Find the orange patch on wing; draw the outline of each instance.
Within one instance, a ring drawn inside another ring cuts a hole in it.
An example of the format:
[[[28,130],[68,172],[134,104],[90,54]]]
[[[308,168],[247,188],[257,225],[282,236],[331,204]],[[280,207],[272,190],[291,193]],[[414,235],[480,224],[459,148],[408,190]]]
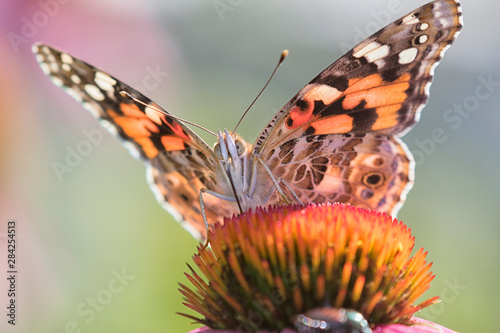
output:
[[[295,106],[291,109],[289,117],[293,120],[291,121],[293,121],[291,126],[289,126],[290,129],[297,128],[303,125],[309,121],[312,117],[312,113],[313,111],[314,105],[313,101],[305,100],[308,104],[308,108],[304,110],[297,106]]]
[[[129,116],[124,116],[119,114],[112,110],[108,110],[108,114],[113,120],[124,132],[128,136],[135,139],[138,137],[149,137],[153,133],[159,133],[158,127],[141,112],[139,111],[142,116],[141,117]]]
[[[179,123],[175,122],[171,124],[167,123],[167,124],[174,134],[181,138],[186,139],[184,140],[189,140],[191,139],[189,135],[185,134],[183,129],[181,125]]]
[[[305,90],[301,99],[303,102],[307,103],[307,109],[302,109],[298,106],[294,106],[290,111],[290,115],[289,116],[293,121],[291,128],[297,128],[305,124],[311,120],[313,114],[315,101],[322,101],[326,105],[330,104],[341,96],[342,92],[334,88],[327,85],[309,85],[304,88],[303,91]]]
[[[150,159],[151,159],[158,155],[159,151],[158,150],[150,139],[146,137],[137,137],[139,138],[134,138],[134,141],[138,144],[139,144],[142,150],[146,156]]]
[[[319,120],[310,124],[315,130],[315,135],[327,134],[338,133],[347,133],[351,131],[353,127],[353,118],[347,115],[339,115]]]
[[[409,80],[411,76],[409,73],[406,73],[396,80],[390,83],[385,82],[379,74],[374,74],[360,80],[353,79],[348,83],[352,85],[345,92],[346,97],[345,98],[342,105],[345,110],[350,110],[356,107],[364,100],[366,104],[365,108],[375,108],[381,106],[398,103],[402,103],[407,97],[405,92],[409,87]]]
[[[137,108],[131,107],[125,107],[124,103],[121,108],[125,116],[117,113],[111,109],[107,112],[117,126],[136,143],[140,146],[145,155],[149,158],[155,157],[158,153],[157,149],[149,138],[152,133],[158,133],[159,131],[158,127],[153,123],[141,112]]]
[[[369,76],[362,78],[354,78],[349,80],[348,87],[345,92],[345,94],[353,93],[357,91],[370,89],[379,86],[384,85],[388,85],[397,83],[408,82],[411,78],[411,74],[405,73],[395,80],[391,82],[387,82],[383,80],[380,74],[373,74]]]
[[[145,133],[136,133],[140,129],[132,127],[142,125],[146,129],[154,133],[160,133],[160,130],[156,124],[160,125],[163,121],[173,133],[181,138],[188,140],[191,138],[184,133],[182,126],[176,122],[172,124],[167,123],[165,119],[166,115],[157,112],[157,111],[150,108],[146,108],[146,113],[143,113],[136,105],[123,103],[119,106],[121,110],[126,117],[124,117],[113,112],[114,115],[111,114],[112,110],[108,112],[115,120],[119,117],[127,119],[122,121],[123,125],[119,124],[125,130],[124,125],[127,126],[130,131],[131,129],[131,134],[127,134],[132,137],[138,135],[142,135]]]
[[[140,110],[137,105],[133,104],[120,103],[120,109],[123,113],[125,115],[131,117],[135,117],[140,118],[145,116],[146,115],[142,112]]]
[[[380,107],[376,109],[376,113],[378,117],[372,127],[374,131],[393,127],[398,124],[397,113],[401,106],[399,105],[392,105],[388,106]]]
[[[170,130],[173,135],[164,135],[161,139],[162,144],[167,151],[181,150],[185,149],[184,141],[191,138],[184,133],[181,125],[175,122],[173,124],[163,123],[169,128],[160,128],[153,120],[160,121],[165,119],[160,114],[158,118],[152,119],[142,112],[136,105],[130,104],[121,104],[120,109],[124,115],[119,114],[113,110],[108,110],[109,115],[117,126],[121,128],[126,135],[139,145],[148,158],[152,158],[158,155],[159,151],[154,145],[150,138],[152,134],[158,134]]]
[[[365,108],[376,108],[376,107],[394,104],[402,104],[407,97],[405,92],[409,86],[408,82],[394,84],[376,87],[365,91],[361,91],[347,95],[342,105],[347,110],[355,108],[358,105],[364,100],[366,103]]]
[[[383,80],[380,74],[373,74],[363,78],[354,78],[349,80],[348,87],[345,91],[345,94],[350,94],[355,92],[369,89],[378,86],[382,85],[384,81]]]
[[[181,150],[185,149],[185,147],[184,140],[180,138],[173,136],[163,136],[161,139],[162,144],[168,152],[169,151]]]

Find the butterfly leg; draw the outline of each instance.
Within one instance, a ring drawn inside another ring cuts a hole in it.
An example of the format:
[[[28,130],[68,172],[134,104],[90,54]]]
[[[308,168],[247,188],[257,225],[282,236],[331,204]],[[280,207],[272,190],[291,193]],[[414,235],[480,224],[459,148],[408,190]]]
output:
[[[281,177],[278,179],[278,183],[283,183],[292,194],[297,202],[301,205],[303,205],[302,201],[300,199],[293,189],[290,186],[287,182],[285,182]]]
[[[280,185],[280,183],[284,184],[287,188],[292,194],[297,202],[301,204],[302,204],[301,200],[300,199],[287,182],[285,182],[282,178],[276,179],[267,165],[260,157],[257,157],[259,162],[261,163],[268,174],[272,180],[274,184],[275,189],[277,190],[286,202],[289,205],[290,201],[286,195],[284,193]]]
[[[249,191],[249,196],[251,197],[255,190],[256,186],[257,163],[261,163],[264,168],[272,181],[274,184],[269,195],[270,196],[274,190],[277,190],[281,196],[285,201],[287,204],[291,202],[289,200],[282,190],[279,184],[279,182],[274,176],[269,168],[263,160],[258,155],[254,155],[254,159],[253,168],[252,174],[251,187]]]
[[[267,194],[266,193],[265,201],[268,201],[274,193],[278,188],[281,188],[279,184],[281,183],[286,186],[286,188],[290,191],[297,202],[301,205],[303,205],[302,201],[300,199],[293,189],[291,188],[287,182],[286,182],[280,177],[279,179],[278,177],[276,184],[273,184],[273,185],[269,190]],[[285,204],[289,204],[291,203],[288,197],[284,196],[282,197],[286,200]]]
[[[199,202],[204,223],[205,223],[207,237],[207,241],[205,245],[208,245],[208,236],[209,226],[205,210],[205,205],[203,199],[203,194],[206,193],[223,200],[234,202],[236,202],[236,198],[231,196],[224,195],[213,191],[206,188],[201,188],[200,192],[199,193]]]

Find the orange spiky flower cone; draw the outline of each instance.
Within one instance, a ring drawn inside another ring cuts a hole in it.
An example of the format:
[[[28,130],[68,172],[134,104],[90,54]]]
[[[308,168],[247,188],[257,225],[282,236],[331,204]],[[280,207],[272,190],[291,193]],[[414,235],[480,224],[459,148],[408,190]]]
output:
[[[200,246],[194,260],[205,279],[190,267],[192,273],[186,274],[193,287],[181,286],[181,291],[185,297],[185,304],[200,316],[184,315],[211,328],[202,328],[196,332],[218,332],[222,330],[250,332],[268,331],[279,332],[371,332],[376,326],[379,332],[435,332],[415,329],[422,325],[427,329],[435,324],[415,320],[413,316],[415,312],[436,302],[437,296],[415,305],[415,301],[427,290],[433,277],[425,252],[421,249],[411,257],[414,241],[410,231],[404,224],[386,215],[341,204],[317,204],[306,206],[283,206],[275,208],[261,209],[225,220],[224,224],[217,224],[209,233],[211,247]]]

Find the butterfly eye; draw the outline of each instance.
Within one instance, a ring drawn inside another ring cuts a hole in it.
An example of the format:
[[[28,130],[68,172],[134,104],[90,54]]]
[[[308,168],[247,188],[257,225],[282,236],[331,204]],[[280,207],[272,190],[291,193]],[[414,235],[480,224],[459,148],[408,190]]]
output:
[[[246,151],[246,145],[244,141],[238,138],[235,141],[235,145],[237,150],[238,156],[239,156],[243,155]]]
[[[222,160],[223,158],[221,150],[219,143],[216,143],[214,146],[214,155],[218,160]]]

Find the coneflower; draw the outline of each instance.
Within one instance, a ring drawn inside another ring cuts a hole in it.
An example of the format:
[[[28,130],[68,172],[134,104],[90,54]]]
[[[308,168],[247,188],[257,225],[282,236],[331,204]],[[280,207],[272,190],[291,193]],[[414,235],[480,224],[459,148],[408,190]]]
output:
[[[209,233],[211,247],[200,246],[193,260],[201,274],[190,267],[191,272],[186,275],[193,286],[180,285],[185,299],[185,305],[196,312],[198,316],[182,314],[205,326],[192,332],[312,332],[340,333],[345,332],[453,332],[438,325],[414,318],[415,312],[436,302],[438,298],[434,297],[415,305],[415,301],[427,290],[434,276],[430,270],[431,264],[426,262],[426,252],[420,249],[411,257],[414,241],[410,231],[404,224],[384,214],[340,204],[315,204],[307,206],[284,206],[258,210],[225,220],[223,224],[217,224]]]

